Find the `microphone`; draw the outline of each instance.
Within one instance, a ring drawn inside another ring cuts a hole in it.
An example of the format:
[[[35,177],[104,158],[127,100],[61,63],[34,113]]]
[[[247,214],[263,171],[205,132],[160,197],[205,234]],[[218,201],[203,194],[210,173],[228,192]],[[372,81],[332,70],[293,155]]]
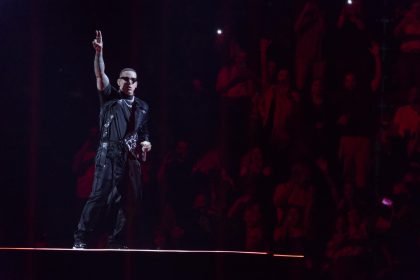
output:
[[[142,161],[145,162],[147,157],[147,152],[146,151],[142,151]]]

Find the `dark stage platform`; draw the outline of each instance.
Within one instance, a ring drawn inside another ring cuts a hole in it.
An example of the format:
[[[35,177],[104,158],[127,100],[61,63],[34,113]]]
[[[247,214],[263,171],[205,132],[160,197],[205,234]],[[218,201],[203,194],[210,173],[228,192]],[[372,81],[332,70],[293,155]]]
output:
[[[203,279],[207,280],[240,279],[288,279],[289,274],[298,272],[303,265],[303,255],[293,255],[271,254],[265,252],[212,251],[160,250],[117,250],[99,249],[77,250],[57,248],[0,248],[0,280],[29,279],[129,279]]]

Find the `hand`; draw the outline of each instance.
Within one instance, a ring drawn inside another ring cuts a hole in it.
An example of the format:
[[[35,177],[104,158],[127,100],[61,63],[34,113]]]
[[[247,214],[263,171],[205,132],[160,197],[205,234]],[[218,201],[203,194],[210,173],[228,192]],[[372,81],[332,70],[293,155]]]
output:
[[[92,43],[95,50],[98,53],[102,52],[103,48],[103,44],[101,31],[100,30],[96,30],[96,37],[93,41]]]
[[[145,152],[149,152],[151,150],[152,146],[150,142],[148,141],[144,141],[140,143],[142,147],[142,151]]]
[[[377,56],[379,56],[380,52],[380,48],[378,43],[374,42],[372,42],[372,45],[370,49],[369,50],[373,56],[374,54],[375,58]]]

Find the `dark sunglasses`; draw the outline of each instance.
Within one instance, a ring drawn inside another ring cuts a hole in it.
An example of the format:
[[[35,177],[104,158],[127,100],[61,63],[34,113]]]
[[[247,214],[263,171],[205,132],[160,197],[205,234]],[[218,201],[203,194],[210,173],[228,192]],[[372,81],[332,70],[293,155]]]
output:
[[[132,81],[130,82],[134,83],[137,82],[137,78],[123,77],[118,78],[121,79],[125,81],[126,82]]]

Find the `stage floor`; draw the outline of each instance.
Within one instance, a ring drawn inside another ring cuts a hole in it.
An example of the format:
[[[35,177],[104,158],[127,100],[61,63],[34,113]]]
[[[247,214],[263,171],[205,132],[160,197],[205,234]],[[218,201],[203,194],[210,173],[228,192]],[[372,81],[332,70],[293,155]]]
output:
[[[231,251],[181,250],[156,250],[134,249],[89,249],[47,248],[28,248],[4,247],[0,250],[0,280],[17,279],[161,279],[203,279],[207,280],[240,279],[286,279],[291,270],[295,271],[302,268],[304,256],[300,255],[276,254],[265,252]]]

